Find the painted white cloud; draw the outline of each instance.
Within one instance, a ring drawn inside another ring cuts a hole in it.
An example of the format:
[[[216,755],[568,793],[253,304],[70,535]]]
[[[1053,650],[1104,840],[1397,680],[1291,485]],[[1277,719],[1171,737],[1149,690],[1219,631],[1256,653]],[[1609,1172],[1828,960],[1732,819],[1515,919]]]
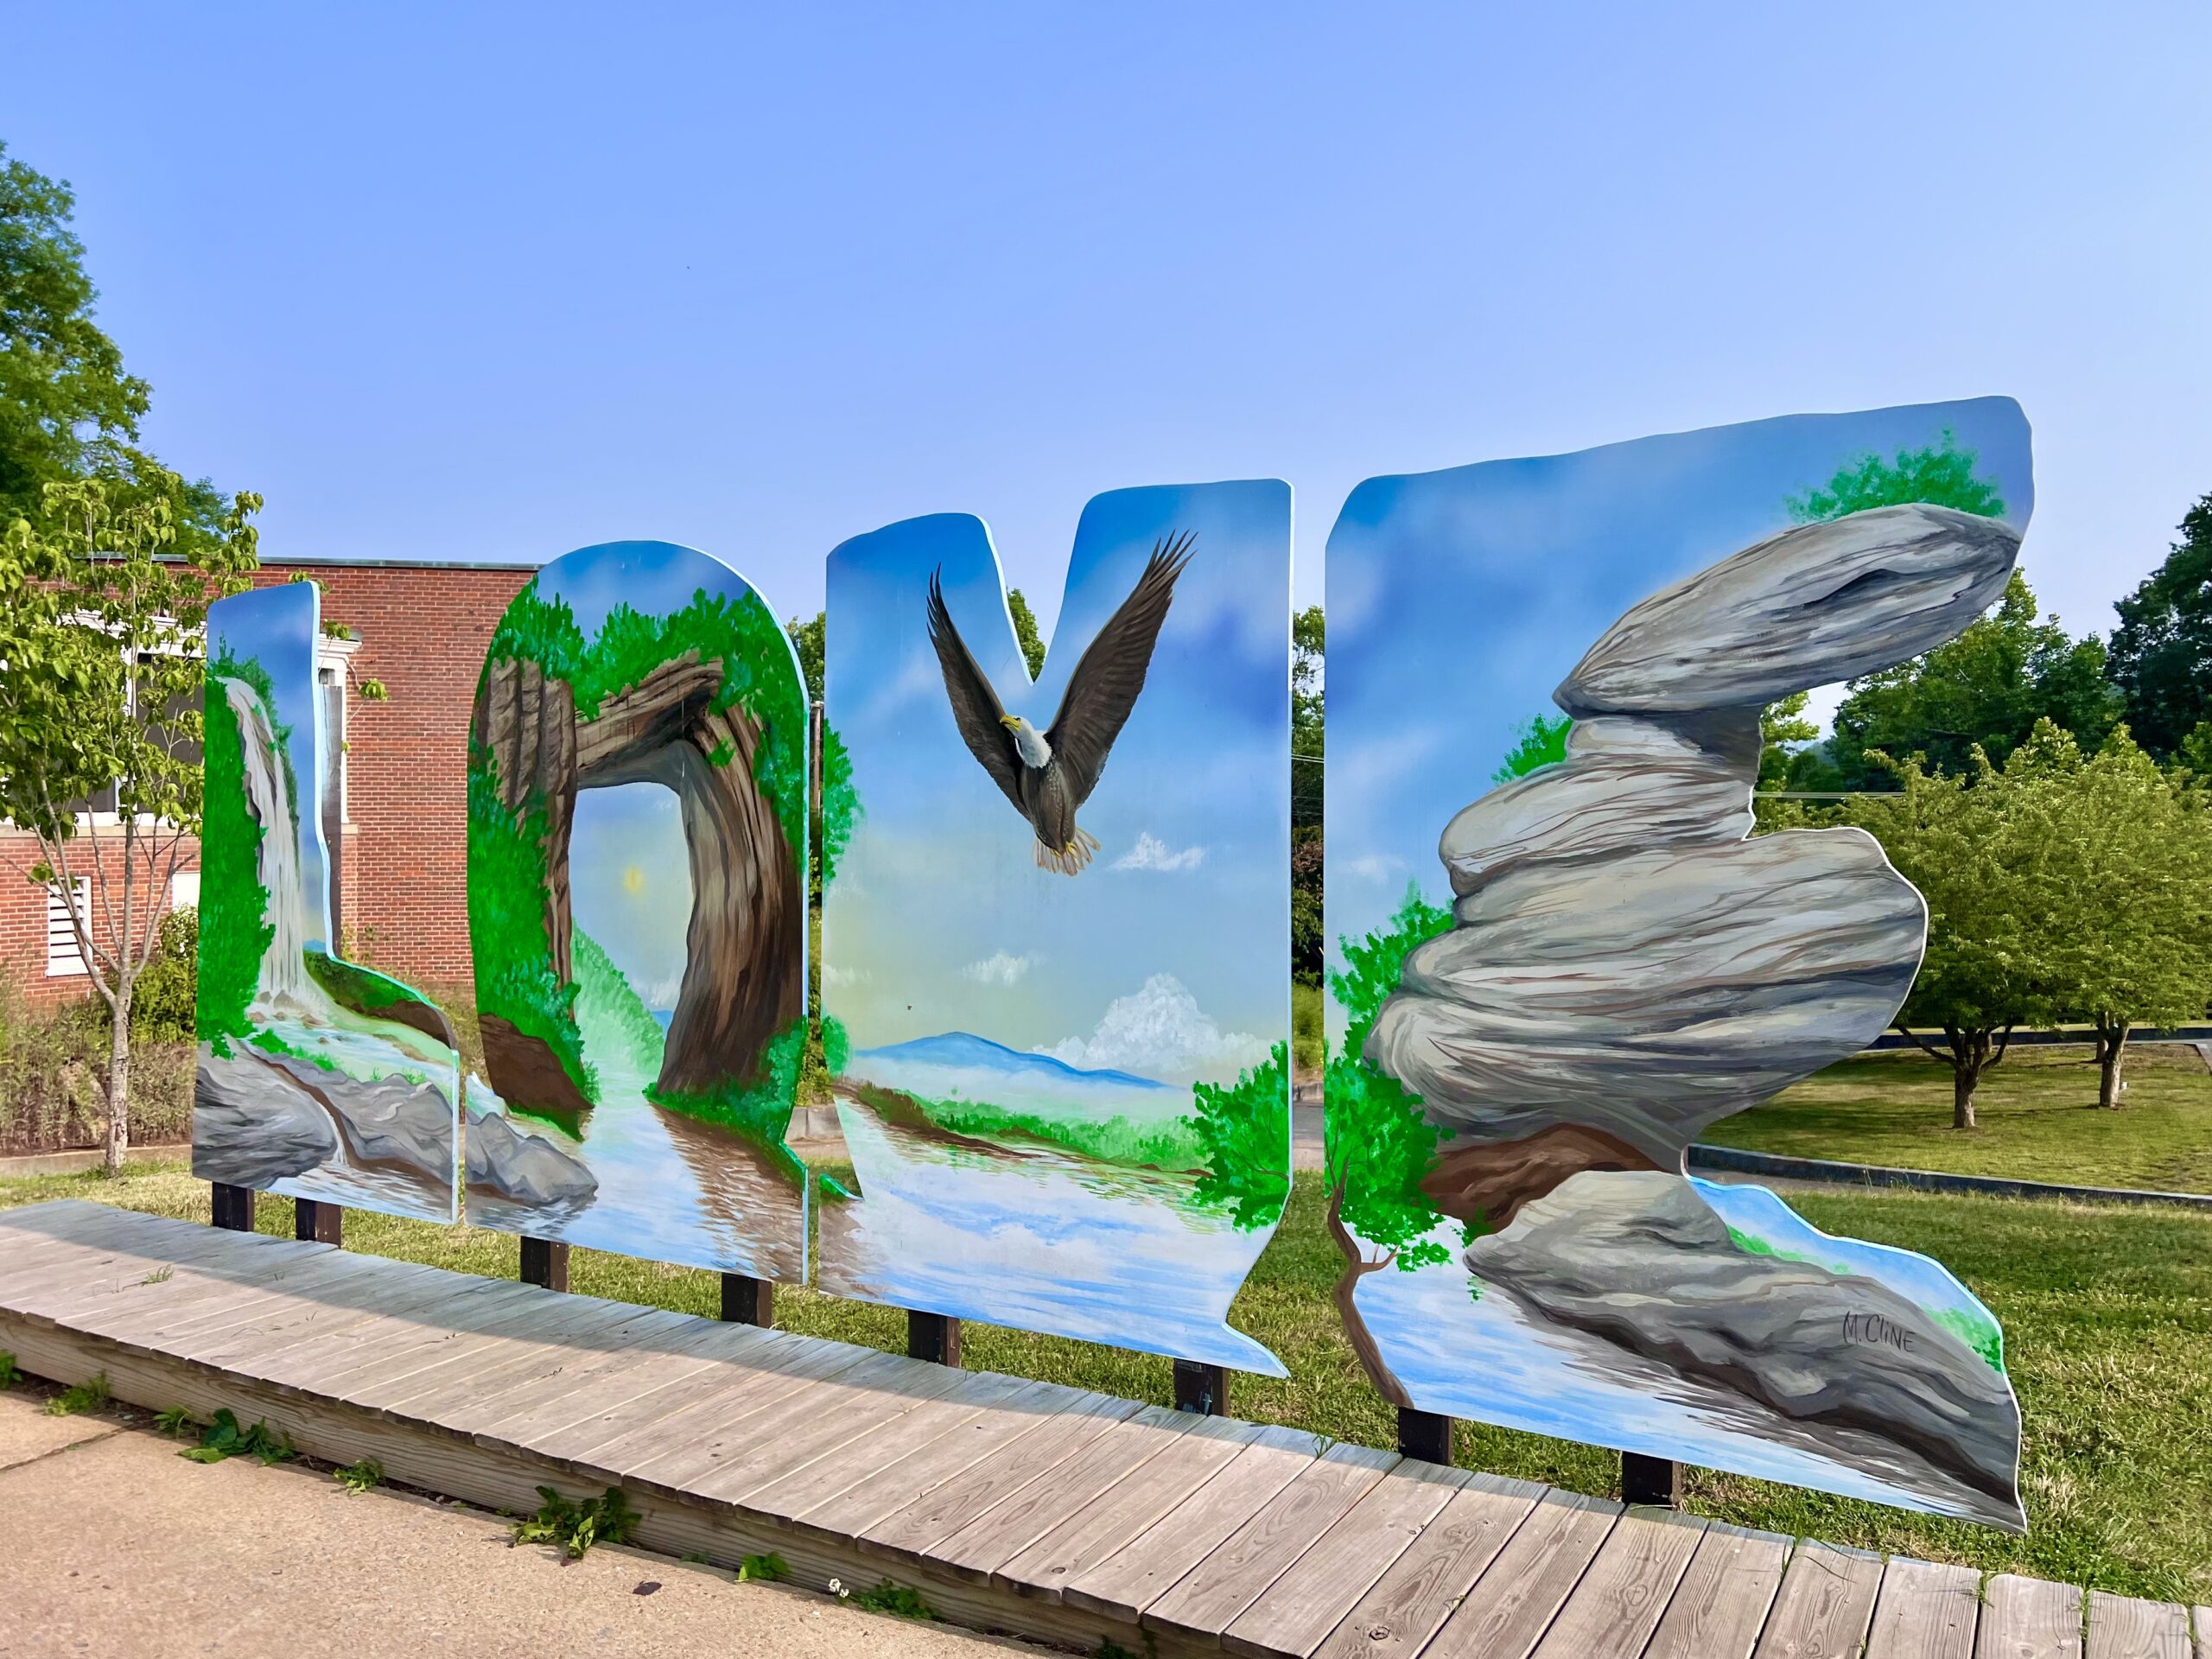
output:
[[[1174,975],[1161,973],[1152,976],[1136,992],[1114,1000],[1090,1039],[1071,1038],[1041,1052],[1083,1070],[1122,1070],[1158,1080],[1169,1081],[1253,1065],[1267,1058],[1267,1046],[1257,1038],[1243,1032],[1223,1032],[1199,1007],[1193,995]]]
[[[826,964],[820,970],[823,984],[834,989],[868,983],[872,976],[868,969]]]
[[[1148,832],[1141,832],[1135,846],[1110,866],[1117,871],[1143,871],[1180,872],[1197,868],[1205,858],[1205,848],[1193,845],[1176,851]]]
[[[1347,861],[1344,867],[1349,873],[1368,881],[1380,883],[1394,880],[1408,869],[1406,861],[1394,855],[1368,855]]]
[[[990,957],[969,964],[961,970],[963,976],[973,982],[986,985],[1011,987],[1024,978],[1041,958],[1030,955],[1014,956],[1002,950]]]

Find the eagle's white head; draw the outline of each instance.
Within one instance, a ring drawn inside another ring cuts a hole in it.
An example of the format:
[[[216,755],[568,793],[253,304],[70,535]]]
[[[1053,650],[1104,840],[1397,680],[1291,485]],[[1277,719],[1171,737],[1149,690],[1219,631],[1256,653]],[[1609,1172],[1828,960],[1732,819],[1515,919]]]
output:
[[[1040,770],[1052,760],[1052,752],[1044,735],[1020,715],[1001,715],[1001,723],[1011,731],[1019,755],[1026,766]]]

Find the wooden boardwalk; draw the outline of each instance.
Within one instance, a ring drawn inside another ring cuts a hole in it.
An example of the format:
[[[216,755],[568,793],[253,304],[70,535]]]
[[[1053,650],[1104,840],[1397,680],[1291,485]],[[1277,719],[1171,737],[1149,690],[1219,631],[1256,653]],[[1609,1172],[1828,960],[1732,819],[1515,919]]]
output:
[[[26,1370],[64,1382],[105,1373],[116,1396],[146,1407],[265,1418],[311,1455],[340,1463],[374,1457],[394,1479],[498,1510],[535,1510],[540,1484],[576,1495],[619,1484],[642,1514],[639,1544],[729,1565],[774,1550],[807,1585],[911,1584],[950,1620],[1091,1652],[1455,1659],[1754,1659],[1754,1656],[1883,1659],[2212,1659],[2212,1609],[2189,1610],[1839,1548],[1615,1503],[1227,1419],[1196,1417],[1046,1383],[946,1369],[876,1351],[474,1277],[338,1249],[63,1201],[0,1214],[0,1343]]]

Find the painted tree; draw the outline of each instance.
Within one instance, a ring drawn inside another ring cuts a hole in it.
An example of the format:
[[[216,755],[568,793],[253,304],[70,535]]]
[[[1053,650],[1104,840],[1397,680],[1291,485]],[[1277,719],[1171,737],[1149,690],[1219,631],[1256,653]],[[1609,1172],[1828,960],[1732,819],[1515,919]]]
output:
[[[130,1027],[139,978],[160,950],[159,916],[182,855],[199,834],[205,795],[200,755],[204,622],[212,601],[243,588],[256,561],[257,495],[240,493],[212,536],[179,536],[193,500],[185,481],[141,460],[129,472],[45,485],[39,518],[16,518],[0,538],[0,817],[36,836],[38,860],[22,874],[67,895],[73,938],[110,1018],[105,1167],[117,1172],[129,1147]],[[111,798],[112,812],[87,810]]]
[[[2046,852],[2022,832],[2018,787],[1977,750],[1971,775],[1934,773],[1916,760],[1892,764],[1897,791],[1854,796],[1840,813],[1840,820],[1874,834],[1894,866],[1923,894],[1929,913],[1927,950],[1910,994],[1896,1019],[1897,1029],[1954,1071],[1954,1128],[1975,1128],[1975,1095],[1986,1073],[2005,1060],[2014,1029],[2050,1019],[2050,969],[2031,887],[2051,878]],[[1940,1046],[1923,1033],[1940,1031]]]
[[[1386,925],[1359,942],[1341,941],[1344,968],[1330,973],[1330,989],[1348,1018],[1344,1050],[1328,1060],[1325,1075],[1325,1226],[1344,1263],[1332,1294],[1349,1340],[1377,1391],[1395,1406],[1410,1408],[1414,1402],[1385,1360],[1356,1304],[1360,1281],[1388,1268],[1408,1271],[1446,1262],[1449,1248],[1432,1236],[1444,1218],[1420,1184],[1435,1160],[1440,1134],[1421,1111],[1420,1100],[1364,1058],[1363,1050],[1382,1003],[1396,987],[1408,954],[1451,925],[1451,912],[1427,902],[1412,885]]]
[[[1198,1201],[1230,1209],[1233,1224],[1242,1232],[1273,1224],[1281,1216],[1290,1189],[1290,1079],[1287,1044],[1276,1044],[1265,1064],[1242,1071],[1234,1084],[1194,1084],[1192,1113],[1184,1119],[1203,1151],[1204,1170],[1194,1191]]]
[[[2051,997],[2062,1013],[2094,1026],[2100,1071],[2099,1105],[2109,1109],[2120,1106],[2126,1044],[2135,1026],[2170,1026],[2202,1018],[2212,998],[2212,795],[2190,779],[2161,769],[2122,726],[2090,755],[2069,734],[2045,721],[2006,766],[2019,817],[2012,832],[2037,849],[2049,877],[2024,889],[2047,959]]]

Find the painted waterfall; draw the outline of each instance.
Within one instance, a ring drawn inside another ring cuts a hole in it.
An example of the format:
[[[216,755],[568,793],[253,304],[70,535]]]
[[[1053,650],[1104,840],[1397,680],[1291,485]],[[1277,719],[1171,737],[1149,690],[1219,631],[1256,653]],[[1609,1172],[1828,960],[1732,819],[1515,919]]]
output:
[[[197,1021],[200,1048],[193,1126],[193,1173],[207,1180],[362,1209],[449,1221],[457,1215],[458,1058],[444,1015],[408,986],[340,958],[331,938],[327,850],[322,840],[323,705],[316,672],[320,590],[308,582],[249,591],[219,601],[209,609]]]
[[[1033,683],[1015,639],[996,555],[982,521],[957,514],[904,522],[842,544],[829,561],[824,860],[824,1038],[857,1190],[824,1185],[820,1278],[825,1290],[897,1306],[1282,1375],[1275,1356],[1225,1323],[1230,1302],[1272,1231],[1288,1188],[1288,491],[1268,481],[1120,491],[1093,499],[1082,516],[1051,652]]]
[[[468,902],[477,1000],[489,1079],[470,1082],[467,1183],[469,1220],[487,1227],[720,1271],[796,1282],[806,1275],[807,1200],[804,1170],[785,1142],[805,1040],[808,706],[792,646],[757,592],[719,559],[667,543],[626,542],[580,549],[546,565],[501,618],[480,678],[468,751]]]
[[[1820,1234],[1770,1192],[1688,1179],[1683,1153],[1702,1128],[1857,1050],[1885,1027],[1909,989],[1925,940],[1925,906],[1870,838],[1851,829],[1752,834],[1763,709],[1797,692],[1882,670],[1949,639],[2002,593],[2031,505],[2028,429],[2015,404],[1984,401],[1788,419],[1360,485],[1328,543],[1331,1060],[1326,1085],[1328,1220],[1344,1262],[1336,1299],[1376,1385],[1398,1403],[2018,1529],[2018,1419],[1996,1321],[1963,1284],[1925,1256]]]

